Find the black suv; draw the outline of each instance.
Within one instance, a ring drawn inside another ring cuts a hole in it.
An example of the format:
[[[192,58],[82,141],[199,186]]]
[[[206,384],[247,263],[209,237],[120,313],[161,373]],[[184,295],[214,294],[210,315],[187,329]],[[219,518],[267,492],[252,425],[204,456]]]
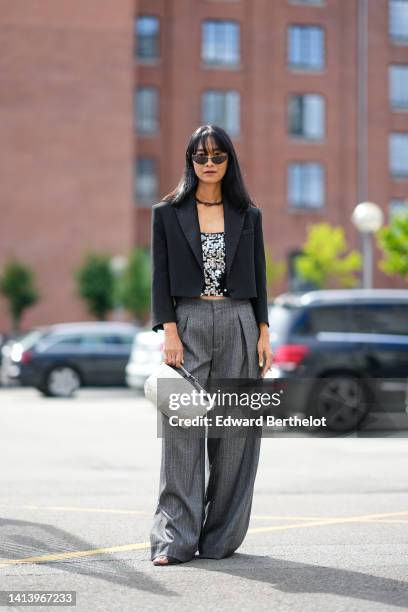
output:
[[[405,412],[406,394],[408,372],[408,290],[386,289],[350,289],[346,290],[319,290],[298,294],[282,294],[275,299],[269,310],[271,344],[274,354],[272,377],[278,379],[289,379],[288,384],[291,411],[303,413],[308,416],[326,417],[328,428],[333,431],[349,431],[361,424],[369,412]]]

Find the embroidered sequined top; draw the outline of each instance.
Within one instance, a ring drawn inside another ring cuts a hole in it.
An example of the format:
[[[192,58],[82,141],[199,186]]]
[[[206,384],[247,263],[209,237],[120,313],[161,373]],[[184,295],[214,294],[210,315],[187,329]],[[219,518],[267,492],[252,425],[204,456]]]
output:
[[[229,296],[228,292],[225,286],[226,275],[225,270],[225,245],[224,232],[215,232],[209,233],[201,232],[201,239],[203,258],[205,283],[204,288],[200,295]]]

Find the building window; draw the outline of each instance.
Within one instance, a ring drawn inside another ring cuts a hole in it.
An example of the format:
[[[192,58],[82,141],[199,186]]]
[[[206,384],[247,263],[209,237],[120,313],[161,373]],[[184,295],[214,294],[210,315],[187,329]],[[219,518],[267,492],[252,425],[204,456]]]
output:
[[[290,67],[295,69],[316,70],[322,70],[325,64],[324,43],[324,30],[319,26],[294,25],[288,27],[288,62]]]
[[[408,0],[389,0],[389,30],[390,38],[395,42],[408,42]]]
[[[240,25],[234,21],[220,20],[205,20],[202,25],[202,59],[205,64],[211,66],[221,66],[232,67],[238,65],[240,61]]]
[[[159,19],[154,16],[142,15],[144,16],[138,16],[135,21],[136,36],[135,53],[138,60],[147,62],[159,59]]]
[[[389,67],[389,94],[391,107],[396,109],[401,108],[408,108],[408,65],[393,65]]]
[[[147,86],[137,87],[135,101],[135,112],[136,128],[139,134],[155,134],[158,130],[158,90],[154,87]]]
[[[156,161],[153,157],[137,157],[135,177],[134,194],[136,202],[141,204],[150,206],[157,200],[158,194],[158,187],[157,166]]]
[[[290,4],[312,5],[314,5],[321,6],[325,4],[325,0],[288,0]]]
[[[389,166],[392,176],[397,177],[408,178],[408,132],[406,133],[392,133],[389,137]]]
[[[298,94],[289,96],[288,106],[289,134],[292,136],[308,139],[322,139],[325,135],[325,101],[322,95],[318,94]]]
[[[288,202],[290,206],[302,208],[320,208],[324,206],[325,196],[325,173],[323,164],[316,162],[295,162],[288,165]]]
[[[236,91],[229,91],[207,90],[202,94],[202,123],[212,123],[218,125],[226,130],[230,136],[237,136],[240,132],[240,94]]]
[[[408,213],[408,197],[406,198],[393,198],[389,203],[389,221],[391,221],[394,216],[403,213],[407,215]]]

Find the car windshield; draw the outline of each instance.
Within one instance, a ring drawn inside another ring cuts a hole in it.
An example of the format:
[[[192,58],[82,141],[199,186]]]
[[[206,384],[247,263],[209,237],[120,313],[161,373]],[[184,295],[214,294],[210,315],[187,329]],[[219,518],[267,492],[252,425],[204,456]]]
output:
[[[29,332],[17,340],[19,344],[23,347],[24,350],[27,350],[33,347],[37,343],[39,339],[45,337],[46,333],[44,330],[37,329]]]
[[[110,334],[106,333],[90,332],[69,333],[65,332],[58,332],[48,335],[37,347],[38,351],[66,349],[72,350],[74,348],[88,349],[126,348],[130,349],[133,342],[133,335],[118,332]]]

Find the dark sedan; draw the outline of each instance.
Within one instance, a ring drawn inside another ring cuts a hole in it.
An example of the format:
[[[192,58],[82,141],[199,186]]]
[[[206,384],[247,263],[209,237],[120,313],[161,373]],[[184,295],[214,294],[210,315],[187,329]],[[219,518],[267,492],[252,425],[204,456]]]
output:
[[[70,397],[82,386],[126,386],[125,375],[125,368],[129,358],[134,337],[139,328],[133,324],[122,322],[84,322],[82,323],[63,323],[35,329],[12,344],[7,354],[3,358],[3,376],[18,382],[23,386],[33,386],[47,396]]]

